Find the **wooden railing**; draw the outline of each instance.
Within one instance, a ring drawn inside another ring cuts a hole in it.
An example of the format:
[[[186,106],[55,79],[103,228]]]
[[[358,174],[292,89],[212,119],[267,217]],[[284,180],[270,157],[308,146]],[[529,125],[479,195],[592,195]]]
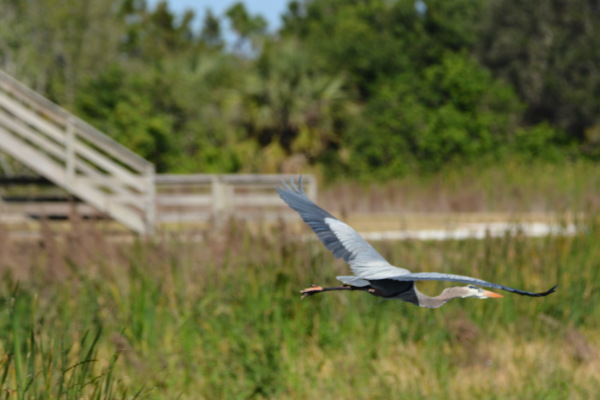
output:
[[[142,233],[152,233],[155,221],[155,176],[153,164],[138,156],[75,116],[16,81],[0,70],[0,149],[44,177],[135,231]]]
[[[279,197],[275,189],[284,180],[288,181],[292,179],[297,182],[299,175],[263,174],[238,174],[224,175],[202,174],[192,175],[157,175],[156,179],[157,187],[157,222],[164,222],[190,223],[214,218],[222,220],[232,217],[246,219],[270,219],[277,218],[290,210]],[[303,175],[302,179],[305,190],[311,199],[316,199],[317,193],[317,181],[313,175]]]
[[[155,175],[153,164],[138,156],[75,116],[21,84],[0,70],[0,149],[37,173],[99,211],[116,220],[136,232],[148,234],[153,232],[155,223],[175,222],[182,223],[202,221],[214,218],[221,220],[231,217],[240,218],[277,218],[289,211],[274,189],[283,180],[298,179],[297,175],[234,174],[228,175],[201,174],[189,175]],[[303,182],[309,197],[316,199],[317,181],[312,175],[304,175]],[[53,208],[60,214],[60,206]]]

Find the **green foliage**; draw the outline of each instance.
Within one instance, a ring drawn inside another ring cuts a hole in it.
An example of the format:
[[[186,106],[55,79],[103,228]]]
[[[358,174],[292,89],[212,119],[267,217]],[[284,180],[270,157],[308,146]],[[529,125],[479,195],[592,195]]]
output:
[[[591,0],[526,2],[471,0],[385,1],[319,0],[290,1],[280,32],[268,32],[264,17],[250,14],[242,3],[233,4],[221,18],[208,10],[198,29],[192,10],[176,15],[165,0],[150,8],[145,1],[129,0],[118,2],[103,0],[83,5],[75,1],[41,0],[37,3],[0,0],[0,67],[63,106],[75,112],[134,151],[156,163],[158,171],[183,172],[317,172],[333,180],[351,172],[365,178],[389,179],[403,174],[452,168],[461,163],[503,162],[513,155],[530,161],[539,158],[557,163],[575,158],[598,159],[599,96],[598,17]],[[229,25],[236,35],[235,43],[225,43],[224,27]]]
[[[214,15],[210,9],[207,8],[200,35],[200,40],[205,43],[209,46],[215,48],[221,48],[224,44],[221,31],[221,24],[219,19]]]
[[[307,54],[303,46],[296,41],[287,39],[269,44],[256,62],[256,69],[248,76],[240,96],[241,108],[241,124],[246,127],[249,137],[264,147],[265,164],[267,172],[276,172],[290,155],[298,155],[302,160],[302,164],[313,160],[338,141],[339,127],[347,113],[348,105],[344,104],[344,78],[341,74],[330,75],[322,72],[318,67],[315,60]],[[275,159],[274,167],[269,168],[269,155],[279,154],[279,159]]]
[[[94,327],[98,330],[94,334],[88,330],[73,332],[68,325],[56,320],[47,320],[38,314],[39,303],[37,295],[33,295],[28,288],[24,290],[17,286],[8,294],[5,280],[2,286],[2,302],[6,308],[0,314],[0,326],[3,333],[0,342],[3,354],[0,370],[0,387],[5,398],[26,399],[77,399],[81,398],[98,399],[137,398],[140,392],[131,397],[127,397],[128,390],[114,376],[118,354],[104,358],[100,344],[102,338],[101,327]],[[62,334],[54,336],[60,330]]]
[[[600,160],[600,122],[586,129],[584,133],[585,139],[582,148],[583,153],[592,159],[596,160]]]
[[[518,129],[513,140],[516,153],[528,161],[543,161],[556,162],[563,161],[568,154],[565,150],[564,142],[566,141],[564,133],[551,126],[547,123],[542,123],[528,129]]]
[[[111,67],[92,81],[80,92],[76,105],[80,115],[94,125],[114,138],[119,142],[143,157],[154,161],[159,171],[166,170],[166,162],[165,157],[170,151],[170,137],[175,127],[174,121],[171,113],[165,112],[163,106],[169,107],[168,88],[163,86],[159,77],[154,78],[154,86],[148,86],[148,78],[142,78],[138,75],[129,74],[118,67]]]
[[[360,119],[371,123],[357,125],[346,138],[351,150],[350,167],[355,173],[364,177],[374,176],[385,179],[401,176],[417,166],[423,170],[438,170],[453,162],[469,162],[487,154],[499,154],[501,147],[507,143],[515,126],[514,122],[520,106],[510,87],[492,78],[489,73],[466,55],[448,53],[442,57],[439,64],[430,66],[417,75],[399,74],[393,82],[381,87],[367,105]]]
[[[600,15],[597,11],[598,3],[593,0],[545,0],[533,3],[514,0],[491,1],[481,31],[481,38],[477,46],[477,53],[484,64],[496,75],[509,81],[527,105],[524,121],[531,125],[546,121],[557,128],[565,131],[573,142],[583,140],[585,130],[598,123],[600,111],[600,76],[597,71],[600,65]]]
[[[73,0],[46,0],[34,3],[9,0],[0,0],[0,67],[15,75],[29,85],[60,104],[71,106],[83,83],[103,71],[104,67],[119,58],[120,33],[123,22],[118,19],[118,12],[113,5],[113,0],[100,0],[88,4]]]
[[[267,26],[266,20],[261,16],[251,16],[247,11],[243,3],[237,2],[226,11],[226,14],[230,21],[232,27],[238,36],[238,42],[236,46],[240,51],[245,41],[254,39],[264,34]]]
[[[415,72],[438,61],[444,52],[464,50],[473,44],[476,36],[474,28],[481,5],[479,1],[428,1],[426,14],[419,14],[413,1],[406,0],[391,2],[372,0],[358,3],[350,0],[329,0],[321,1],[292,2],[284,19],[283,34],[301,38],[311,50],[326,60],[325,67],[333,71],[346,71],[352,79],[352,83],[362,98],[369,97],[372,85],[380,81],[393,80],[398,73]]]
[[[169,9],[167,1],[162,0],[158,2],[154,10],[148,10],[145,1],[126,0],[123,4],[119,19],[121,23],[121,31],[122,35],[119,52],[130,57],[129,63],[140,60],[144,61],[146,68],[160,65],[163,58],[176,56],[183,53],[192,52],[203,42],[198,43],[191,27],[194,17],[193,11],[187,11],[181,16],[177,16]],[[208,24],[212,23],[210,19],[204,22]]]
[[[218,53],[212,55],[198,54],[193,57],[178,58],[165,62],[161,74],[162,79],[170,84],[168,100],[172,101],[171,109],[178,111],[172,114],[176,122],[176,133],[171,134],[172,151],[166,154],[169,172],[237,172],[246,161],[245,156],[256,153],[259,149],[246,139],[245,131],[237,123],[241,112],[239,88],[244,75],[232,56]],[[183,71],[182,64],[187,66]]]

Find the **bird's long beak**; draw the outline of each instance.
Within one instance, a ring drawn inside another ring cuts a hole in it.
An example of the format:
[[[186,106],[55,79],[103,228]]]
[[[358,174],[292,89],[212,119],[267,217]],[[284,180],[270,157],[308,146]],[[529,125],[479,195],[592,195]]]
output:
[[[503,295],[493,292],[485,290],[483,290],[483,295],[488,298],[502,298],[503,296]]]

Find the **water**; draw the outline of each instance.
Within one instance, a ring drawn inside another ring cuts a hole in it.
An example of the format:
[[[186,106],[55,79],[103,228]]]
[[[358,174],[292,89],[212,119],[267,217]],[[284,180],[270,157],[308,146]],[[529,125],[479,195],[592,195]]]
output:
[[[541,237],[549,235],[562,235],[573,236],[577,231],[576,225],[572,224],[562,225],[537,222],[531,223],[520,223],[491,222],[487,223],[465,223],[455,228],[441,229],[407,230],[368,232],[361,232],[361,235],[367,240],[405,240],[409,239],[416,240],[453,240],[476,239],[483,239],[487,237],[500,237],[507,234],[514,235],[522,235],[530,237]]]

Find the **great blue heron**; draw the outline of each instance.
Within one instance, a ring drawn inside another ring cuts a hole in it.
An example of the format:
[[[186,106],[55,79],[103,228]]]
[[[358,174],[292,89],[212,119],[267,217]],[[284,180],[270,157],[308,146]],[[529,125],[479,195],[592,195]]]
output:
[[[451,299],[472,297],[482,299],[504,297],[499,294],[485,290],[474,285],[505,290],[522,295],[537,297],[547,296],[556,290],[557,285],[545,292],[533,293],[470,277],[458,275],[432,272],[424,273],[412,273],[407,269],[396,267],[387,262],[375,249],[350,226],[337,219],[311,201],[304,192],[301,177],[298,185],[291,181],[289,185],[283,181],[283,186],[276,188],[280,196],[291,208],[297,211],[326,247],[337,258],[343,258],[350,266],[355,276],[340,276],[336,278],[344,284],[337,287],[312,286],[301,291],[302,298],[322,292],[338,290],[360,290],[385,299],[399,299],[422,307],[439,308]],[[428,280],[459,282],[468,285],[446,288],[439,296],[430,297],[419,291],[414,282]]]

